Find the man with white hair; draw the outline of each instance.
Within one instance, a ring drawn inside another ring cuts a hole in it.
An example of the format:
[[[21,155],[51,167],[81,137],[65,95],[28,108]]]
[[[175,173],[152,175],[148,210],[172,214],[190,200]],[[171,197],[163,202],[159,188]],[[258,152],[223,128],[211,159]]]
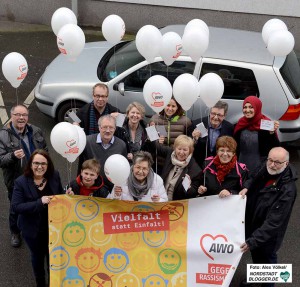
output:
[[[246,212],[246,242],[241,245],[242,252],[251,251],[252,260],[254,264],[277,264],[277,253],[282,243],[296,197],[297,190],[295,182],[297,179],[296,171],[289,162],[289,155],[288,151],[281,147],[276,147],[270,150],[267,160],[257,171],[253,173],[250,179],[245,183],[246,189],[242,190],[240,194],[247,194],[248,198]],[[263,286],[273,287],[275,283],[267,283]],[[252,286],[251,284],[242,282],[240,286]]]

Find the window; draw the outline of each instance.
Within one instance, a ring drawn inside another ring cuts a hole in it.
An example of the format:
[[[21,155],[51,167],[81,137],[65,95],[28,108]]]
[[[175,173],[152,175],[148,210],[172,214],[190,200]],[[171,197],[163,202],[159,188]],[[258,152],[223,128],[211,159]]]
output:
[[[207,73],[213,72],[219,75],[223,79],[224,85],[224,93],[222,99],[233,99],[244,100],[247,96],[251,95],[255,95],[259,97],[259,92],[256,80],[253,71],[249,69],[231,66],[203,63],[200,78]]]
[[[299,62],[296,56],[295,52],[292,51],[287,57],[284,64],[281,68],[280,70],[281,74],[287,85],[290,89],[293,95],[296,99],[300,99],[300,80],[299,82],[300,76],[300,69]]]
[[[161,75],[165,77],[169,80],[172,85],[178,76],[184,73],[188,73],[193,74],[195,67],[195,63],[191,62],[175,61],[171,66],[167,66],[162,62],[158,62],[147,65],[136,71],[127,76],[124,80],[124,84],[125,90],[137,91],[138,92],[142,91],[145,83],[151,76],[157,75]]]

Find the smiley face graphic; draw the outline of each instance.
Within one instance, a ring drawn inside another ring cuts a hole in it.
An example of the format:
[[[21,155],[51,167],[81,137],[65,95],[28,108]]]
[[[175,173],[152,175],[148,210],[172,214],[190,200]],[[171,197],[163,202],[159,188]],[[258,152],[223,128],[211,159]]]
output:
[[[151,247],[158,247],[162,245],[166,240],[167,236],[166,231],[160,231],[158,230],[154,231],[150,230],[152,231],[144,231],[143,234],[143,239],[146,244]]]
[[[59,230],[54,227],[53,225],[49,225],[49,247],[50,249],[54,247],[55,247],[58,242],[59,238]]]
[[[62,237],[63,239],[63,241],[67,246],[74,247],[81,245],[84,241],[86,236],[85,228],[83,224],[79,222],[72,222],[68,224],[67,224],[63,231]]]
[[[116,286],[121,287],[140,287],[140,283],[138,277],[134,274],[130,273],[130,270],[127,270],[127,273],[124,273],[119,276],[118,277],[116,282]]]
[[[117,243],[120,248],[125,250],[128,251],[133,249],[136,248],[139,243],[140,237],[138,233],[136,232],[132,232],[128,233],[120,233],[116,235],[116,239]]]
[[[96,273],[90,278],[89,282],[88,287],[112,287],[113,285],[113,283],[110,276],[109,276],[105,273]]]
[[[152,207],[148,205],[142,204],[138,204],[140,205],[137,205],[132,208],[132,212],[145,212],[154,211],[156,210]]]
[[[104,229],[103,222],[95,222],[90,228],[88,233],[89,239],[93,244],[99,246],[103,246],[107,244],[111,241],[112,237],[112,234],[104,234]]]
[[[85,287],[85,282],[83,278],[79,275],[79,271],[77,267],[71,266],[67,269],[66,273],[66,277],[63,278],[61,286],[64,287],[76,286],[77,287]],[[57,286],[59,286],[58,284]]]
[[[70,261],[70,257],[69,254],[66,249],[62,246],[57,246],[59,247],[55,247],[51,252],[49,257],[50,265],[51,270],[54,270],[55,271],[63,269],[67,267]]]
[[[100,208],[96,201],[93,200],[89,198],[85,199],[83,199],[77,202],[76,206],[75,207],[75,212],[78,218],[84,221],[89,221],[96,217],[98,215]]]
[[[173,287],[186,287],[187,285],[187,273],[185,272],[181,272],[177,273],[173,276],[171,280],[172,286]]]
[[[163,278],[161,275],[156,274],[152,274],[147,277],[142,279],[143,287],[167,287],[168,283],[168,280]]]
[[[99,267],[101,258],[101,254],[100,250],[97,250],[92,247],[90,248],[83,248],[78,251],[75,256],[76,263],[79,269],[85,273],[89,273],[93,272]]]
[[[132,256],[131,265],[136,272],[139,272],[145,274],[149,274],[153,268],[155,264],[155,257],[153,253],[153,252],[150,251],[149,248],[140,248],[135,250],[134,249]],[[147,262],[147,264],[144,263]]]
[[[171,232],[169,233],[170,239],[172,246],[181,247],[185,248],[187,240],[187,226],[185,222],[179,221],[175,221],[170,224],[170,228]]]
[[[183,216],[184,212],[184,205],[182,203],[178,202],[170,202],[162,207],[161,210],[168,210],[169,214],[169,219],[170,221],[174,221],[178,220]]]
[[[109,271],[114,273],[118,273],[124,270],[129,263],[129,259],[127,253],[121,249],[115,248],[111,248],[105,253],[104,258],[104,263],[106,267]]]
[[[60,223],[66,221],[69,216],[71,207],[71,203],[65,198],[60,196],[54,196],[52,200],[51,200],[49,212],[49,222],[52,223]]]
[[[174,274],[179,268],[181,264],[181,258],[179,253],[173,249],[165,249],[161,251],[158,256],[158,263],[161,270],[166,274]]]

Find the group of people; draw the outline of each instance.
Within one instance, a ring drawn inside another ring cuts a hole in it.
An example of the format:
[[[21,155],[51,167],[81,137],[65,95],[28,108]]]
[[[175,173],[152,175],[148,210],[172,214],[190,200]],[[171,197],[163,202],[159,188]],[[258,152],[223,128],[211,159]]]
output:
[[[55,170],[41,129],[28,123],[29,112],[26,106],[16,105],[11,110],[11,121],[0,130],[0,163],[11,204],[9,219],[12,247],[19,247],[21,243],[21,233],[31,252],[31,259],[37,286],[47,286],[46,281],[44,261],[48,256],[48,218],[47,207],[54,195],[62,193],[137,201],[149,201],[158,202],[216,195],[222,198],[235,194],[247,195],[246,222],[246,242],[242,244],[241,251],[245,252],[250,249],[254,263],[277,263],[276,253],[281,244],[296,196],[296,173],[289,161],[289,152],[280,146],[277,134],[279,122],[274,120],[274,130],[270,131],[260,129],[261,119],[269,119],[262,114],[262,104],[258,97],[250,96],[245,99],[242,107],[244,115],[235,126],[225,120],[228,110],[228,104],[219,100],[210,110],[208,117],[191,121],[186,115],[179,103],[173,98],[160,114],[153,115],[148,125],[164,126],[168,136],[160,136],[158,141],[151,142],[147,137],[145,117],[145,108],[138,102],[131,103],[126,110],[126,118],[122,127],[116,127],[116,118],[120,112],[117,108],[108,103],[109,91],[105,84],[100,83],[93,86],[93,101],[79,109],[77,115],[81,120],[80,124],[87,136],[86,146],[79,158],[78,176],[63,189],[59,173]],[[131,165],[129,179],[121,186],[115,186],[109,181],[104,172],[104,165],[107,158],[114,154],[120,154],[127,158]],[[207,129],[207,136],[203,136],[197,126],[201,121]]]

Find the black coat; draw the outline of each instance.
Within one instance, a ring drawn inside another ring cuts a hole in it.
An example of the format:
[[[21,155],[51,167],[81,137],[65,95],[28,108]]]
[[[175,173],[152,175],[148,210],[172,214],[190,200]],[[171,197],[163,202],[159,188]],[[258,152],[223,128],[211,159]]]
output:
[[[12,199],[12,207],[14,211],[19,214],[18,219],[18,226],[22,232],[23,236],[30,238],[35,238],[37,235],[42,223],[42,211],[48,206],[44,206],[36,188],[34,183],[33,178],[22,175],[15,180],[15,182]],[[53,177],[48,178],[47,184],[48,184],[50,189],[53,193],[55,195],[64,193],[59,174],[56,170],[52,176]]]
[[[262,247],[275,252],[279,249],[283,239],[297,194],[297,190],[295,182],[297,179],[296,170],[289,164],[285,170],[278,176],[274,184],[264,187],[269,177],[265,162],[261,167],[257,170],[245,184],[249,189],[247,194],[246,221],[246,242],[251,250]]]
[[[204,176],[205,178],[205,187],[207,187],[207,190],[202,196],[218,195],[224,188],[233,194],[237,194],[244,188],[244,184],[248,177],[248,171],[244,165],[237,163],[237,166],[230,171],[225,177],[221,183],[219,182],[216,175],[217,171],[216,167],[213,163],[209,165],[213,158],[205,161],[205,166],[210,166],[205,170],[203,170],[202,175],[201,185],[204,185]]]
[[[188,165],[184,168],[175,185],[174,190],[173,196],[173,200],[178,200],[192,198],[196,197],[198,194],[198,188],[200,184],[201,175],[201,169],[198,165],[193,157],[192,157]],[[174,166],[171,160],[171,156],[173,149],[169,147],[159,144],[157,144],[157,154],[165,159],[165,162],[163,167],[161,176],[165,184],[170,172]],[[186,192],[182,184],[183,179],[187,173],[191,179],[191,186]]]
[[[88,135],[89,133],[89,126],[90,120],[89,122],[91,104],[90,102],[79,109],[76,114],[77,114],[78,118],[81,120],[80,125],[84,130],[85,134]],[[108,112],[110,114],[115,112],[119,112],[121,111],[117,108],[108,103],[107,102]]]
[[[203,138],[199,138],[196,144],[195,143],[195,148],[193,154],[193,156],[197,162],[199,166],[203,167],[203,163],[206,157],[212,156],[216,156],[216,151],[215,146],[212,152],[210,150],[210,145],[209,130],[208,123],[209,119],[210,118],[206,117],[205,118],[192,121],[192,125],[188,130],[188,135],[191,136],[197,124],[203,122],[204,126],[208,129],[208,136]],[[234,126],[229,122],[223,119],[222,124],[220,130],[220,136],[224,136],[225,135],[229,136],[233,136],[233,134]]]

